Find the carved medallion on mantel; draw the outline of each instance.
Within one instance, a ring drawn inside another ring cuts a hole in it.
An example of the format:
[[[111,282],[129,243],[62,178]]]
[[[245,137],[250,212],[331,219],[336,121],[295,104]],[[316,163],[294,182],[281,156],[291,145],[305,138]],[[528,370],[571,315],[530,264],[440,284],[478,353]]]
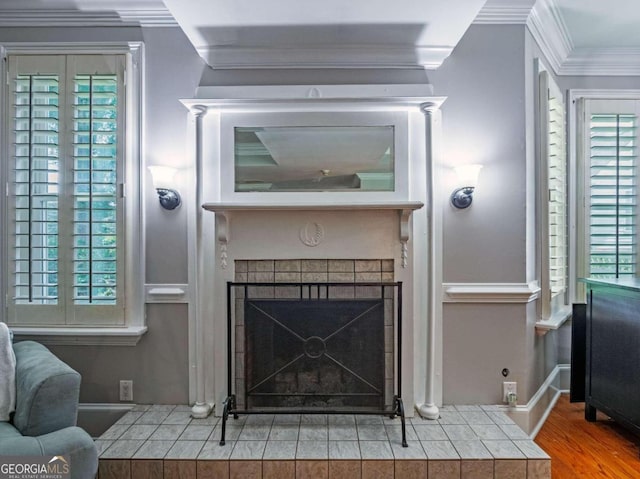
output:
[[[301,227],[299,236],[302,243],[306,246],[311,247],[315,247],[322,243],[324,239],[325,231],[324,227],[321,223],[315,222],[310,221]]]

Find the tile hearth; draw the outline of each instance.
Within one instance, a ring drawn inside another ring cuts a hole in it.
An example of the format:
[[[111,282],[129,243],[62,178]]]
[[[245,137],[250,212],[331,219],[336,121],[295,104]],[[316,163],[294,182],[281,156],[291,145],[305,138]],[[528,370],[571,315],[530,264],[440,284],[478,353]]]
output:
[[[408,449],[400,445],[401,429],[400,420],[382,416],[320,415],[246,415],[227,423],[226,446],[220,446],[220,418],[191,419],[189,406],[155,405],[137,405],[95,441],[100,454],[100,479],[161,478],[272,478],[364,478],[483,478],[534,479],[550,477],[550,459],[498,406],[444,406],[437,421],[424,420],[418,417],[407,419]]]

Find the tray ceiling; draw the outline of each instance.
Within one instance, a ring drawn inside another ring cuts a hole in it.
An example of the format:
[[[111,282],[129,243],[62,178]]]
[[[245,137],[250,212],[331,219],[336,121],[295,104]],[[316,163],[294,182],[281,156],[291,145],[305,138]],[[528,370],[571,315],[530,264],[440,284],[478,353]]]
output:
[[[202,57],[212,66],[220,68],[293,67],[376,67],[383,66],[436,68],[451,52],[484,4],[484,0],[432,0],[428,2],[417,2],[413,0],[398,0],[391,2],[384,0],[325,0],[321,3],[307,0],[230,0],[214,2],[207,0],[165,0],[165,4],[172,13]]]
[[[132,24],[147,26],[180,26],[201,56],[214,68],[305,68],[328,67],[340,68],[367,67],[398,68],[415,67],[436,68],[448,57],[471,23],[498,24],[527,24],[558,74],[640,74],[640,6],[637,0],[478,0],[398,0],[391,2],[384,0],[327,0],[313,3],[306,0],[1,0],[0,5],[0,27],[55,26],[88,26]]]

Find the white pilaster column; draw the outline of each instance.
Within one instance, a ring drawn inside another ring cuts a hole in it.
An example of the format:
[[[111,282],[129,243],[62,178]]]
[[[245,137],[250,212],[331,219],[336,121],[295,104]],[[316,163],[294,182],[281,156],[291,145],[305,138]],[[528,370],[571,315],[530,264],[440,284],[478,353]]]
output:
[[[426,270],[430,272],[429,285],[427,291],[427,335],[426,354],[427,362],[426,366],[425,403],[417,406],[418,413],[423,417],[429,419],[437,419],[439,415],[439,409],[435,402],[436,360],[436,312],[435,303],[438,299],[434,293],[434,241],[433,236],[441,232],[434,228],[434,210],[433,203],[434,199],[433,162],[434,155],[433,134],[433,115],[439,105],[432,103],[424,103],[419,106],[425,117],[426,176],[427,188],[426,200],[427,220],[429,225],[427,239]]]
[[[206,293],[201,289],[205,286],[203,264],[204,266],[202,240],[203,234],[202,230],[203,178],[203,119],[207,112],[207,106],[196,105],[190,108],[195,117],[195,209],[194,207],[196,240],[195,242],[196,256],[194,276],[196,283],[193,289],[194,293],[192,300],[192,305],[195,309],[195,336],[194,340],[195,360],[196,401],[192,408],[191,416],[195,418],[205,418],[211,413],[212,405],[206,402],[205,393],[205,348],[204,333],[205,299]]]

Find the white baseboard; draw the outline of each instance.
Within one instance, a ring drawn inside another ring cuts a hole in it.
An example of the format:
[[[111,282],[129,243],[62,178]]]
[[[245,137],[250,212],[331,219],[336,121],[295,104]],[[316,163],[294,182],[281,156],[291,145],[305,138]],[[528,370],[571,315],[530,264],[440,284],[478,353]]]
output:
[[[127,403],[80,403],[78,406],[78,410],[81,412],[127,412],[131,410],[135,407],[135,404]]]
[[[546,420],[561,394],[569,392],[570,364],[560,364],[555,367],[537,391],[526,405],[519,405],[515,407],[501,406],[501,409],[506,413],[533,439],[534,439]]]

